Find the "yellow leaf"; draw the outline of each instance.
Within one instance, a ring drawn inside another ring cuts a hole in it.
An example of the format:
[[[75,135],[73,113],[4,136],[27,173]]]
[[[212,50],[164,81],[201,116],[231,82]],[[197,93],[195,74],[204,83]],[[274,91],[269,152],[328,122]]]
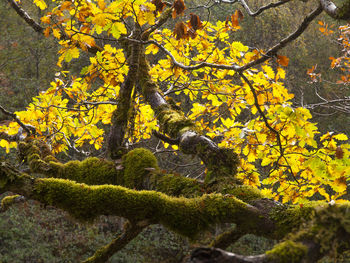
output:
[[[55,27],[52,27],[52,32],[55,37],[59,39],[61,35],[60,31]]]
[[[348,140],[348,139],[347,135],[343,134],[338,134],[332,137],[335,138],[335,139],[344,141]]]
[[[46,5],[45,1],[41,0],[34,0],[34,4],[35,4],[42,10],[46,9],[47,7],[47,3]]]

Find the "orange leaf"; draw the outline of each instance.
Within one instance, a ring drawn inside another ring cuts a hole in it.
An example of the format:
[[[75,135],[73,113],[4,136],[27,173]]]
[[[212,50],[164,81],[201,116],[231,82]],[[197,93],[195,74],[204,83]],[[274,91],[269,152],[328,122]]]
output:
[[[277,55],[277,63],[281,65],[282,66],[283,66],[287,67],[289,63],[289,58],[285,56]]]
[[[43,32],[46,38],[47,37],[48,37],[50,33],[50,28],[48,27],[46,28],[45,28],[44,32]]]
[[[234,14],[231,17],[231,21],[233,29],[234,28],[238,28],[240,27],[239,25],[239,21],[243,19],[243,15],[241,11],[240,10],[236,10]]]

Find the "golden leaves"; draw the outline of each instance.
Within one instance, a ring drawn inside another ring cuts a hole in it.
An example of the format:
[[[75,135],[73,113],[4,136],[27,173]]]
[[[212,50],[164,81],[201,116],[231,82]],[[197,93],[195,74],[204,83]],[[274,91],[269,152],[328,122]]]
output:
[[[47,8],[47,5],[44,0],[33,0],[34,4],[38,6],[41,10],[43,10]]]

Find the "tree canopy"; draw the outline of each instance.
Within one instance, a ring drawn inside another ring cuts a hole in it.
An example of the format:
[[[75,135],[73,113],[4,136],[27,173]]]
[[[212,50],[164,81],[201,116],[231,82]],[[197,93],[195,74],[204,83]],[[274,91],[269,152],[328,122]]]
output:
[[[290,59],[282,53],[284,47],[301,36],[323,11],[333,19],[346,20],[350,18],[350,2],[346,1],[339,6],[332,2],[323,0],[307,3],[293,1],[293,5],[309,5],[312,9],[291,32],[283,32],[285,36],[266,49],[247,46],[234,38],[246,16],[258,16],[266,11],[288,4],[288,0],[266,4],[253,11],[247,2],[225,0],[202,3],[176,1],[106,0],[54,1],[50,3],[40,0],[32,1],[42,10],[40,22],[35,21],[15,0],[8,0],[9,4],[26,23],[39,34],[55,39],[60,46],[57,65],[61,68],[46,90],[40,92],[23,111],[10,112],[4,104],[0,109],[11,121],[0,127],[0,146],[6,149],[16,148],[21,162],[30,167],[25,171],[5,161],[0,164],[0,193],[7,191],[66,210],[78,220],[90,222],[100,215],[114,215],[129,219],[122,234],[85,262],[104,262],[151,224],[160,224],[193,240],[211,225],[234,222],[238,227],[214,239],[209,248],[199,248],[192,253],[192,262],[313,262],[327,255],[341,253],[349,249],[349,203],[346,197],[350,172],[350,144],[347,134],[333,132],[320,134],[309,109],[325,105],[336,110],[349,112],[349,96],[335,99],[323,98],[322,102],[304,107],[295,107],[293,96],[284,84]],[[155,154],[160,146],[171,152],[197,156],[205,168],[203,177],[193,178],[169,173],[159,167]],[[247,232],[281,241],[274,248],[262,255],[249,257],[232,254],[222,250]],[[338,41],[342,48],[341,56],[331,58],[331,67],[339,69],[341,76],[337,83],[347,88],[350,81],[350,25],[341,25]],[[210,11],[215,5],[237,5],[237,10],[222,20],[210,20]],[[154,136],[163,142],[153,152],[137,146]],[[80,74],[66,70],[68,64],[83,58]],[[73,153],[85,158],[64,163],[59,160],[59,155]],[[2,210],[23,198],[15,195],[2,200]],[[311,81],[320,81],[320,76],[314,67],[307,72]],[[330,30],[325,22],[319,22],[322,32],[327,35]]]

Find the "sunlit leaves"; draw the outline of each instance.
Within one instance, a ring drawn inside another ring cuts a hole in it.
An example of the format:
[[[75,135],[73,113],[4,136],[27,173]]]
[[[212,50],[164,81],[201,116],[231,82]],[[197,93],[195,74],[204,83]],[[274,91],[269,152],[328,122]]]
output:
[[[322,21],[318,21],[318,23],[320,26],[319,30],[325,35],[327,36],[334,33],[334,31],[330,29],[331,27],[332,29],[333,25],[330,26]]]
[[[201,20],[198,14],[186,12],[184,0],[175,0],[173,6],[167,11],[163,11],[167,4],[161,0],[144,1],[138,0],[98,1],[63,1],[40,19],[46,27],[43,34],[57,38],[61,47],[58,65],[63,65],[81,57],[83,53],[98,44],[103,45],[90,54],[79,77],[64,73],[58,74],[47,91],[39,94],[25,110],[15,113],[23,123],[33,125],[37,131],[37,137],[48,142],[55,153],[72,149],[101,149],[113,114],[120,89],[129,70],[129,39],[134,28],[144,31],[151,29],[150,40],[158,42],[139,41],[140,45],[144,45],[146,56],[151,62],[150,74],[153,81],[161,87],[164,93],[177,96],[186,107],[186,116],[195,122],[198,129],[205,135],[219,141],[219,146],[232,148],[242,158],[237,176],[246,184],[262,188],[265,195],[287,202],[305,202],[308,198],[321,197],[328,201],[336,200],[346,193],[350,170],[348,137],[343,134],[328,133],[319,137],[316,124],[312,122],[309,110],[293,106],[292,96],[282,82],[286,75],[284,68],[288,66],[289,60],[286,56],[278,55],[265,63],[242,72],[252,86],[245,82],[238,73],[222,66],[242,66],[264,56],[264,50],[249,47],[233,39],[232,32],[239,29],[243,15],[238,9],[224,21],[210,22]],[[127,133],[129,144],[150,138],[152,130],[159,129],[154,112],[136,92],[130,112],[131,118]],[[338,58],[331,58],[331,67],[340,69],[344,74],[340,80],[343,85],[349,82],[349,64],[348,54]],[[154,28],[159,18],[166,13],[170,17],[171,13],[176,23],[174,28]],[[339,39],[345,51],[349,50],[349,29],[345,26]],[[7,126],[0,127],[0,131],[12,135],[18,133],[19,125],[13,121]],[[172,60],[189,67],[205,62],[208,66],[186,71]],[[314,81],[318,79],[315,66],[307,72]],[[14,145],[1,139],[0,146],[7,150]],[[40,8],[45,8],[43,0],[34,0]]]
[[[46,9],[47,7],[47,5],[44,0],[33,0],[34,4],[35,4],[42,10]]]

